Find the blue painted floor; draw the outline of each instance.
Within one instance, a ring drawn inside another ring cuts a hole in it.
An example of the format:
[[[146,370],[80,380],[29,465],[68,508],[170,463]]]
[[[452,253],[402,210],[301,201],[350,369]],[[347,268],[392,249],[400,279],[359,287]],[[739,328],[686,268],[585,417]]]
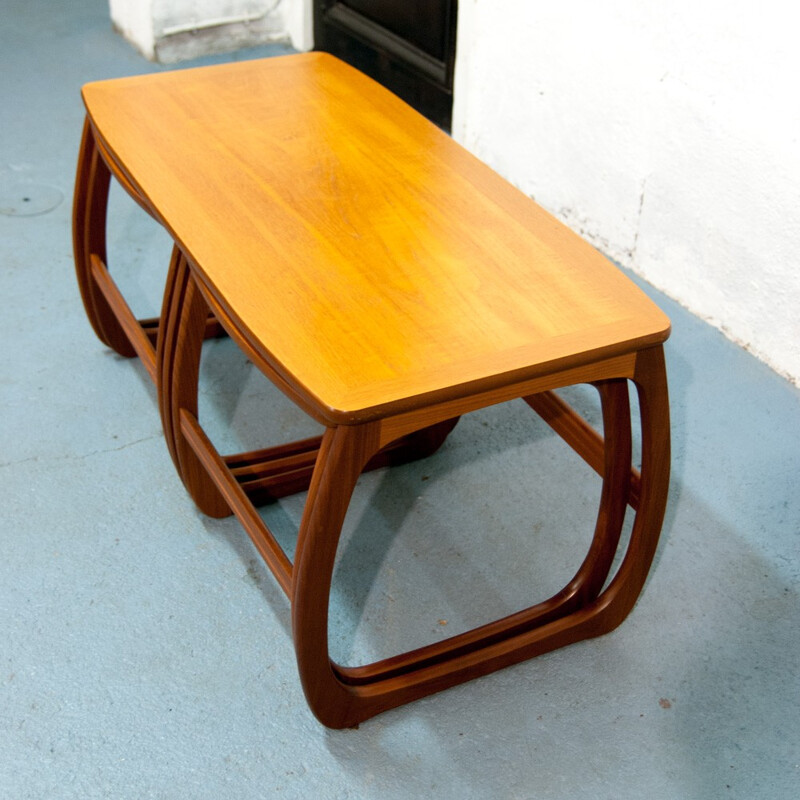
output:
[[[0,331],[0,798],[94,798],[506,798],[795,798],[800,784],[800,556],[800,392],[712,329],[651,289],[675,326],[667,351],[673,408],[674,476],[662,542],[647,586],[634,612],[619,630],[382,715],[354,730],[334,732],[321,728],[306,708],[294,665],[288,605],[235,520],[214,521],[198,514],[177,480],[161,435],[153,389],[140,365],[113,355],[96,340],[85,318],[73,275],[70,234],[71,191],[82,120],[79,87],[86,81],[155,69],[111,31],[104,0],[2,2],[0,30]],[[365,476],[357,491],[336,573],[331,616],[333,653],[351,664],[439,638],[528,605],[563,584],[585,549],[599,482],[523,405],[508,404],[464,418],[441,451],[425,462]],[[203,351],[201,410],[221,448],[232,450],[306,434],[314,428],[269,388],[228,341],[215,341]],[[112,197],[110,266],[141,313],[156,312],[170,242],[119,192]],[[299,496],[263,511],[290,551],[302,504]],[[575,391],[572,398],[596,419],[592,394]],[[282,47],[239,54],[239,58],[282,51]]]

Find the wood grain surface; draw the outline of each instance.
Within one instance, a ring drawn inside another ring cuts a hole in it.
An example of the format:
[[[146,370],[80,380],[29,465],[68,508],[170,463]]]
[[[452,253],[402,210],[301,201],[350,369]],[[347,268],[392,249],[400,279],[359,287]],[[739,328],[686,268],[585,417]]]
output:
[[[132,185],[176,239],[214,297],[270,367],[317,406],[347,414],[439,392],[448,397],[503,383],[505,374],[519,379],[575,367],[663,342],[669,334],[669,320],[641,291],[593,248],[388,91],[331,56],[315,53],[100,82],[84,87],[83,96],[94,130]]]

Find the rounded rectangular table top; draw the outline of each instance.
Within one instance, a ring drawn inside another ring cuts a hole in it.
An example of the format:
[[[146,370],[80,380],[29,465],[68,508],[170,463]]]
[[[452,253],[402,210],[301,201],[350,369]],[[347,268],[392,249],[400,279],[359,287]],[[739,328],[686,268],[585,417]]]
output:
[[[100,141],[179,243],[207,287],[261,357],[312,404],[345,416],[380,407],[390,410],[410,398],[449,397],[592,362],[665,341],[670,321],[630,280],[588,244],[381,86],[329,55],[312,53],[91,83],[82,89],[85,105]]]

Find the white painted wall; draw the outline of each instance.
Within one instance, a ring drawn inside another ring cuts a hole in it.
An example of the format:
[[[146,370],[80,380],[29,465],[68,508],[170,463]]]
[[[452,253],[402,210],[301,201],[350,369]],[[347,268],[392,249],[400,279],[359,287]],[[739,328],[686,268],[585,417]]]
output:
[[[309,51],[314,47],[313,34],[313,0],[284,0],[284,18],[287,32],[294,48],[301,51]]]
[[[668,2],[617,0],[561,0],[556,4],[527,0],[463,0],[460,4],[453,135],[608,255],[637,272],[800,385],[800,123],[800,50],[796,42],[797,11],[780,0],[672,0]]]
[[[147,58],[152,60],[155,54],[154,50],[155,42],[154,35],[153,0],[109,0],[109,7],[111,19],[115,28]]]
[[[112,21],[117,29],[148,58],[164,62],[173,62],[214,52],[222,52],[272,41],[290,38],[296,49],[305,50],[312,48],[312,0],[108,0]]]

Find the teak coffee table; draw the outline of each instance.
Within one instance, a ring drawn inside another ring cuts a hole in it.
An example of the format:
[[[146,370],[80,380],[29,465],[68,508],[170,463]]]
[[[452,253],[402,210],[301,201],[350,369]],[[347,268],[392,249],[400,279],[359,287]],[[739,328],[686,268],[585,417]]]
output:
[[[643,587],[657,544],[667,496],[669,469],[668,397],[662,346],[669,333],[669,320],[639,289],[590,246],[385,89],[331,56],[314,53],[92,83],[82,90],[88,114],[78,168],[74,213],[76,270],[88,316],[101,340],[123,355],[138,355],[155,381],[167,444],[181,478],[198,507],[213,517],[236,513],[291,602],[293,635],[300,676],[310,708],[328,727],[349,727],[379,712],[558,647],[610,631],[628,615]],[[586,558],[563,590],[529,609],[434,644],[361,667],[341,667],[328,657],[328,603],[337,542],[355,483],[362,470],[426,455],[441,445],[460,414],[521,397],[603,476],[603,486],[595,533]],[[251,453],[221,456],[211,444],[198,418],[197,391],[202,340],[221,327],[292,401],[326,428],[322,437]],[[160,319],[137,322],[106,268],[105,227],[110,174],[171,234],[175,244]],[[256,511],[254,502],[309,490],[292,564]],[[550,390],[580,383],[594,384],[601,399],[604,439]],[[632,468],[629,381],[638,391],[642,440],[641,473]],[[632,531],[617,572],[610,577],[627,505],[636,511]]]

